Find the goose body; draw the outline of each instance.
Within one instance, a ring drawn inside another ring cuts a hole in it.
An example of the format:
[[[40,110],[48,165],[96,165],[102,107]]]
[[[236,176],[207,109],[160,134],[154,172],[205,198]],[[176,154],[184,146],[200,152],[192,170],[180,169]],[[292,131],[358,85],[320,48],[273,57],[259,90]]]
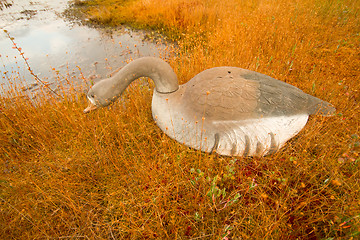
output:
[[[179,86],[176,76],[171,67],[164,61],[158,58],[147,57],[136,60],[128,64],[112,77],[101,81],[94,85],[88,92],[88,98],[91,104],[84,112],[108,105],[118,97],[133,80],[143,76],[151,78],[155,83],[155,88],[152,101],[152,114],[157,126],[170,137],[187,146],[206,152],[215,152],[221,155],[234,156],[263,156],[277,151],[291,138],[295,136],[305,125],[310,114],[330,115],[336,110],[329,103],[307,94],[291,85],[262,74],[248,70],[235,67],[219,67],[208,69],[198,74],[185,84]]]

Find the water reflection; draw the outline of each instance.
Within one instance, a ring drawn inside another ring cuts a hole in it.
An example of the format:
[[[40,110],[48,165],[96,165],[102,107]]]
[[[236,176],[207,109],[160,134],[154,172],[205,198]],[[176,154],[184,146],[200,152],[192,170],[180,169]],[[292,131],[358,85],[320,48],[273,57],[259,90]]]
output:
[[[80,74],[80,70],[85,77],[98,79],[104,77],[119,67],[124,65],[127,59],[143,56],[158,56],[163,53],[164,45],[144,40],[144,33],[126,29],[111,30],[107,29],[97,29],[73,24],[61,18],[61,13],[67,8],[68,0],[38,0],[34,2],[22,0],[2,2],[0,14],[0,28],[8,31],[16,43],[21,48],[31,67],[40,78],[51,82],[54,77],[54,72],[58,71],[62,74],[75,76]],[[14,74],[29,83],[35,82],[33,77],[29,73],[23,60],[4,32],[0,32],[0,73],[2,77],[0,84],[6,85],[8,76]]]

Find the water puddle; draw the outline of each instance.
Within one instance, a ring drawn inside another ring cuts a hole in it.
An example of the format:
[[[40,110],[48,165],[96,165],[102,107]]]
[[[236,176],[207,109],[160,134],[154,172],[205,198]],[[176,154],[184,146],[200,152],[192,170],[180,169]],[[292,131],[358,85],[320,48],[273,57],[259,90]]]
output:
[[[36,89],[37,85],[33,76],[29,73],[27,65],[18,51],[3,30],[6,29],[23,53],[34,73],[41,79],[50,83],[60,75],[77,78],[82,74],[86,78],[95,80],[103,78],[125,64],[127,60],[137,58],[141,56],[162,56],[166,51],[166,45],[147,40],[147,33],[124,28],[118,29],[93,28],[88,26],[77,24],[63,17],[63,12],[68,8],[69,0],[37,0],[33,1],[23,0],[0,0],[0,77],[0,86],[6,89],[10,79],[19,79],[27,84],[31,90]]]

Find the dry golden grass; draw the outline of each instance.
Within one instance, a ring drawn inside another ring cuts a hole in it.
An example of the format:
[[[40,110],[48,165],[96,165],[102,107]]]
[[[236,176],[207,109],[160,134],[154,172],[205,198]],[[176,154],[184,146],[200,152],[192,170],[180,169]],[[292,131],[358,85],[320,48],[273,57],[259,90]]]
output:
[[[141,27],[159,29],[178,42],[179,49],[170,61],[181,82],[185,82],[197,73],[209,67],[228,65],[255,70],[290,83],[313,95],[333,103],[337,109],[337,115],[331,118],[312,117],[303,131],[276,154],[260,158],[231,158],[201,153],[185,147],[168,138],[157,128],[150,115],[151,90],[138,82],[133,83],[121,100],[109,107],[87,115],[81,113],[86,104],[84,93],[69,82],[60,99],[45,89],[35,100],[19,97],[22,93],[14,88],[10,94],[1,94],[0,133],[0,239],[90,238],[94,239],[355,239],[360,237],[360,180],[359,132],[360,74],[359,5],[357,1],[274,1],[255,1],[143,0],[123,1],[97,0],[90,3],[89,13],[94,21],[115,25],[125,22]],[[2,73],[3,79],[9,75]]]

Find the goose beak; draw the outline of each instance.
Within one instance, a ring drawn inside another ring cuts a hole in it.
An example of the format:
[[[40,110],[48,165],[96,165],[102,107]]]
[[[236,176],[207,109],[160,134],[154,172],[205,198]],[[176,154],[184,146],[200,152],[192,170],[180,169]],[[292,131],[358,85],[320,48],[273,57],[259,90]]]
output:
[[[90,102],[89,103],[89,104],[85,110],[84,109],[83,113],[88,113],[92,111],[97,109],[97,106]]]

